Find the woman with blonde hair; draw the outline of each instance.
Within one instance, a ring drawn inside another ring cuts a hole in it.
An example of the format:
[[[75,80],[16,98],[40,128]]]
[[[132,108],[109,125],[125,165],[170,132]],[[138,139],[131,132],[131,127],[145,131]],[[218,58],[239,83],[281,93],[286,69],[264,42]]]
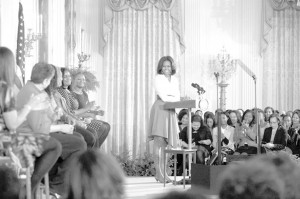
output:
[[[66,192],[67,194],[66,199],[121,199],[124,191],[123,185],[124,179],[124,174],[117,161],[111,157],[99,151],[94,150],[90,149],[75,158],[67,176],[67,180],[68,184]]]

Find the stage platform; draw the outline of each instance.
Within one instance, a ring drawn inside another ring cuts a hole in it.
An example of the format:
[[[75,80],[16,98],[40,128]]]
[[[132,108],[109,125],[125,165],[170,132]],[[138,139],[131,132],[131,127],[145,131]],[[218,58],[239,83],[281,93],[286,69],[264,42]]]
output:
[[[166,184],[166,187],[163,186],[163,183],[156,182],[155,178],[153,177],[127,177],[125,181],[125,197],[123,198],[130,199],[153,199],[157,198],[163,194],[167,193],[173,190],[180,191],[186,191],[191,188],[191,185],[186,185],[185,189],[183,189],[183,185],[176,185],[176,186],[171,183]],[[219,197],[215,196],[210,196],[207,198],[212,199],[216,199]],[[177,181],[182,179],[182,177],[177,175],[176,179]],[[172,176],[171,179],[173,179]]]

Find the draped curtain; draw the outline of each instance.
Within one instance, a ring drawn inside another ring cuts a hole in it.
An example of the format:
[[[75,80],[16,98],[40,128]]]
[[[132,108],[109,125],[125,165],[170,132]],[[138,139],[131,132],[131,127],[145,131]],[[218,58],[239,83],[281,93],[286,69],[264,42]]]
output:
[[[300,72],[300,7],[297,6],[296,2],[283,0],[271,0],[267,1],[264,1],[263,18],[262,52],[264,65],[264,78],[263,85],[266,89],[263,93],[263,106],[271,106],[282,111],[294,110],[299,107],[299,102],[300,94],[299,90]]]
[[[104,39],[105,41],[103,74],[104,80],[101,89],[102,99],[106,113],[106,119],[111,125],[111,131],[106,143],[105,142],[104,150],[117,154],[121,154],[128,153],[134,157],[142,155],[147,149],[147,125],[151,107],[155,100],[155,91],[153,85],[158,61],[162,56],[169,55],[173,57],[177,63],[184,48],[179,26],[178,28],[179,21],[172,9],[178,9],[177,1],[173,0],[145,1],[139,0],[133,1],[117,0],[108,0],[105,15]]]

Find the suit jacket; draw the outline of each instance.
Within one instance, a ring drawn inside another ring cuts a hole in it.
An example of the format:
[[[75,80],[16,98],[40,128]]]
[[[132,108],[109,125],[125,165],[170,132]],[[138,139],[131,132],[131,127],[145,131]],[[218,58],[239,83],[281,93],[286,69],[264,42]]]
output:
[[[285,148],[286,144],[286,135],[285,131],[282,127],[278,127],[278,128],[275,135],[274,140],[273,142],[274,146],[273,150],[281,150]],[[272,127],[270,127],[265,129],[264,134],[262,141],[262,142],[269,143],[271,140],[272,131]]]

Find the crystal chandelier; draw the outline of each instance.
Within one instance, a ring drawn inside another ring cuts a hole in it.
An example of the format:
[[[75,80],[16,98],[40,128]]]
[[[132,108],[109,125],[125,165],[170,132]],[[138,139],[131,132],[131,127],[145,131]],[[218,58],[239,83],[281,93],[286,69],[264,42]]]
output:
[[[212,72],[213,70],[214,74],[218,74],[218,76],[220,76],[222,84],[228,81],[236,71],[236,60],[232,60],[230,54],[228,53],[227,52],[225,48],[223,47],[221,51],[213,61],[212,68]]]

